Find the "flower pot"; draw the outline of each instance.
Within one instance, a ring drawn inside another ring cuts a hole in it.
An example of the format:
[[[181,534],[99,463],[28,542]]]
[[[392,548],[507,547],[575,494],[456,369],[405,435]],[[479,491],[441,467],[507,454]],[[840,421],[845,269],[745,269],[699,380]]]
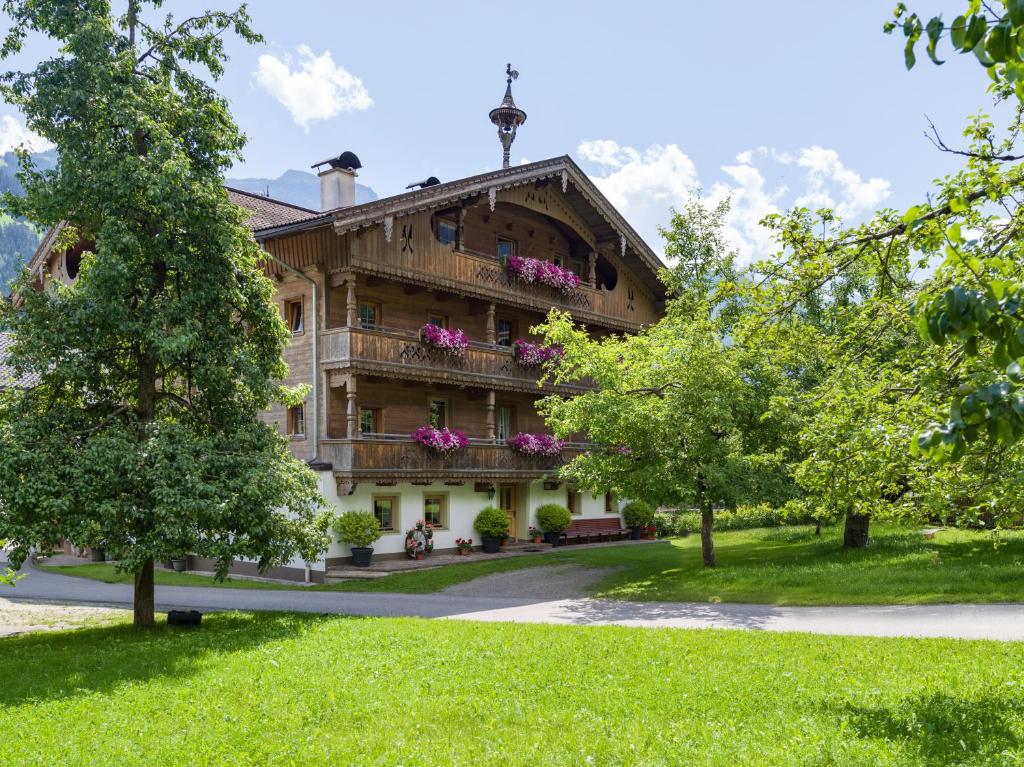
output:
[[[553,546],[560,546],[561,532],[545,532],[544,537],[545,542]]]
[[[484,553],[498,553],[500,547],[501,539],[492,537],[486,537],[486,536],[481,539]]]
[[[90,561],[95,562],[104,562],[106,558],[105,556],[105,552],[103,549],[93,548],[90,551]]]
[[[175,572],[184,573],[187,569],[187,559],[171,559],[173,569]]]
[[[416,560],[424,560],[426,555],[425,553],[421,551],[416,553]]]
[[[540,544],[543,540],[541,536],[537,535],[539,536],[534,536],[531,541],[535,544]]]
[[[643,537],[645,530],[643,527],[637,526],[631,527],[630,538],[632,540],[639,540]]]
[[[500,539],[500,548],[506,548],[508,544],[508,538],[504,538]]]
[[[651,526],[646,529],[646,540],[655,540],[657,536],[657,529],[653,526]]]
[[[356,567],[370,567],[372,555],[374,550],[372,547],[352,547],[351,551],[352,555],[352,564]]]

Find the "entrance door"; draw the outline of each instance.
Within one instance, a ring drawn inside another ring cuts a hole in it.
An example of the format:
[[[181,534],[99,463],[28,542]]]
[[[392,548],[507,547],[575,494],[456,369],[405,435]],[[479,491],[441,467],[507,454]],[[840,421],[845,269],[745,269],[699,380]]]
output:
[[[509,520],[510,539],[515,541],[517,528],[516,523],[516,486],[513,484],[500,484],[498,493],[499,503],[499,508],[507,513]]]

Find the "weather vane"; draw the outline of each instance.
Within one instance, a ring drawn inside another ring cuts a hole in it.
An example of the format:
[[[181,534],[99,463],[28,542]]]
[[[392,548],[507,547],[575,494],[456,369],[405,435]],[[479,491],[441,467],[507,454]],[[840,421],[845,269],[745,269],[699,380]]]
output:
[[[503,148],[503,168],[508,168],[510,164],[510,149],[516,135],[517,128],[525,122],[527,116],[525,112],[517,107],[512,97],[511,86],[512,81],[518,79],[519,72],[511,68],[511,62],[506,66],[507,84],[505,95],[500,105],[489,112],[489,119],[498,129],[498,136]]]

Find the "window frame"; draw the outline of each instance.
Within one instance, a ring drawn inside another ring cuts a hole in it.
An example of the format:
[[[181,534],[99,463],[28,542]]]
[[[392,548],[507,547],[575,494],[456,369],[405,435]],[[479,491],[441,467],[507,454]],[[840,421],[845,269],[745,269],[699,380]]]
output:
[[[385,433],[383,427],[383,408],[372,405],[359,405],[357,414],[358,418],[357,422],[360,435],[371,434],[381,434]],[[371,413],[374,421],[374,430],[367,432],[363,427],[363,416],[364,412]]]
[[[518,240],[501,235],[496,235],[495,253],[497,258],[501,260],[514,256],[518,256],[519,252],[518,244]],[[502,243],[510,243],[511,246],[509,254],[502,254]]]
[[[513,436],[516,432],[516,428],[517,414],[515,404],[501,402],[495,404],[495,416],[494,420],[495,432],[495,438],[502,442]],[[509,411],[509,432],[506,436],[502,437],[500,433],[500,420],[499,411],[504,410]]]
[[[566,505],[572,516],[582,516],[583,511],[582,506],[582,494],[578,489],[567,488],[567,494]]]
[[[429,499],[440,499],[440,524],[434,525],[434,529],[449,530],[449,494],[442,492],[424,492],[422,499],[422,518],[424,522],[428,522],[426,511],[426,504]]]
[[[508,317],[498,317],[495,322],[495,344],[504,348],[511,348],[517,335],[518,324],[516,319]],[[510,327],[508,340],[508,344],[501,343],[501,332],[500,327],[503,322],[508,323]]]
[[[459,237],[459,228],[457,219],[447,216],[439,215],[435,217],[435,237],[440,244],[447,245],[457,246]],[[442,225],[449,225],[452,229],[452,239],[447,241],[442,236]]]
[[[449,317],[448,315],[433,311],[428,311],[427,316],[427,324],[433,324],[444,329],[449,329]]]
[[[607,491],[604,495],[605,514],[609,515],[613,514],[618,515],[619,513],[618,500],[613,493]]]
[[[305,416],[304,403],[297,405],[288,407],[286,411],[286,431],[288,436],[294,439],[304,439],[306,435],[305,430],[306,421]],[[301,430],[297,428],[301,420]]]
[[[378,329],[383,326],[383,320],[382,303],[373,301],[359,301],[357,310],[359,325],[360,329],[369,330],[373,330]],[[372,324],[366,324],[363,320],[363,307],[372,307],[376,317],[376,322]]]
[[[427,400],[427,423],[438,429],[447,428],[451,429],[452,417],[452,413],[451,398],[433,395],[428,395]],[[437,425],[434,424],[432,418],[432,403],[441,401],[444,405],[444,423]]]
[[[372,513],[377,520],[382,534],[394,533],[399,532],[401,528],[400,515],[400,495],[396,494],[373,494],[371,497],[371,503]],[[377,503],[384,500],[391,501],[391,528],[384,528],[381,518],[377,517]]]
[[[303,335],[305,326],[304,296],[285,300],[284,305],[284,309],[285,319],[290,333],[294,336]],[[298,309],[299,328],[295,330],[295,310]]]

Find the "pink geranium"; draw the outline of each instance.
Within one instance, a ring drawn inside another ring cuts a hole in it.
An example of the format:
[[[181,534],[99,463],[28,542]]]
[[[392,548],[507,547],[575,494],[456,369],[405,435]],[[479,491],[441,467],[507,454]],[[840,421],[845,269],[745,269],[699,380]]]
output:
[[[571,293],[580,285],[580,279],[576,274],[551,262],[537,259],[514,256],[509,256],[506,262],[506,269],[523,282],[532,283],[538,282],[566,293]]]
[[[450,355],[460,357],[464,355],[469,346],[469,340],[465,333],[459,329],[450,330],[433,324],[428,323],[421,328],[420,334],[421,342],[426,345]]]
[[[560,454],[565,442],[556,438],[551,435],[543,434],[519,433],[505,441],[513,450],[528,455],[556,456]]]
[[[561,359],[565,355],[561,346],[549,346],[532,343],[521,338],[515,340],[513,344],[513,355],[517,362],[525,367],[532,367],[541,365],[551,360]]]
[[[414,440],[425,447],[443,455],[448,455],[467,446],[468,440],[462,431],[445,428],[438,429],[428,424],[419,428],[411,435]]]

